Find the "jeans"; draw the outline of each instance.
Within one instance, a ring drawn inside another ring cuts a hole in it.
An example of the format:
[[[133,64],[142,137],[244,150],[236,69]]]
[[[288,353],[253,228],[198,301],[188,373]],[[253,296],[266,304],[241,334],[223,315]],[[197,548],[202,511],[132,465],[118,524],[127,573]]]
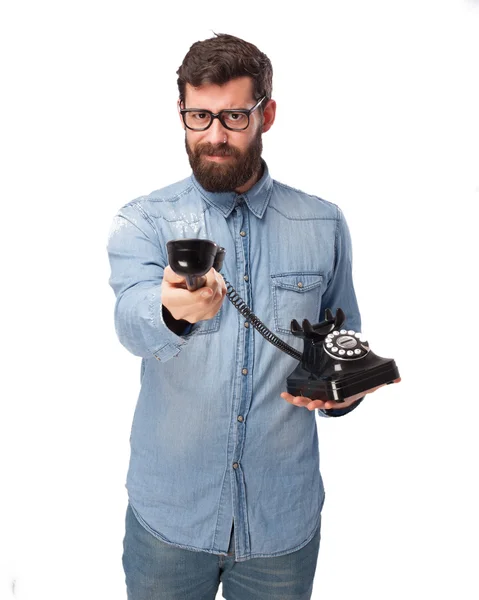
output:
[[[311,541],[299,550],[282,556],[267,558],[254,558],[240,562],[234,562],[234,532],[232,536],[227,556],[181,549],[161,541],[150,533],[139,523],[129,504],[126,512],[123,562],[128,596],[128,600],[214,600],[221,581],[223,597],[228,600],[310,600],[320,544],[320,526]]]

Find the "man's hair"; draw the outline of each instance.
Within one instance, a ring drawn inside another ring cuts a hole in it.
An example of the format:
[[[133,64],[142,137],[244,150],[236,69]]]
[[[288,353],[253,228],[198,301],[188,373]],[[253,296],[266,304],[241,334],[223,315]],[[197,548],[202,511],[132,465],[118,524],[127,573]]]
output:
[[[257,100],[266,95],[266,100],[270,99],[272,94],[272,65],[270,59],[253,44],[232,35],[215,33],[215,37],[194,43],[190,48],[177,72],[178,76],[178,85],[180,101],[185,102],[186,82],[195,88],[205,84],[213,84],[222,85],[233,79],[245,76],[251,77],[253,81],[253,96]],[[267,103],[263,101],[261,108]]]

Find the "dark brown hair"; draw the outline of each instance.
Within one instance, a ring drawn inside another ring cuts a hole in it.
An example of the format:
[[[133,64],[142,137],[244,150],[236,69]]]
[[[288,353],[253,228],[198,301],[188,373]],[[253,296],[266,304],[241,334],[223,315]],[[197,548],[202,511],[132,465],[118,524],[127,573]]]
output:
[[[194,43],[190,48],[177,72],[178,76],[178,85],[180,101],[184,104],[186,83],[196,87],[205,84],[213,84],[222,85],[235,78],[246,76],[252,77],[253,83],[253,93],[256,100],[266,95],[266,100],[270,99],[272,94],[272,65],[270,59],[253,44],[232,35],[215,33],[215,37]],[[261,108],[267,103],[263,101]]]

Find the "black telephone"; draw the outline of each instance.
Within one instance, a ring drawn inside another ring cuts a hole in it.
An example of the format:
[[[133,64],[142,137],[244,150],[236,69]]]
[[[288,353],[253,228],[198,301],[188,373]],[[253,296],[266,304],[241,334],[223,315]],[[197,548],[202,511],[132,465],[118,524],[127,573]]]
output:
[[[237,309],[265,339],[299,361],[299,366],[287,377],[287,391],[296,396],[300,395],[313,399],[331,400],[340,403],[346,398],[384,384],[392,383],[399,378],[399,372],[394,360],[380,357],[371,351],[368,343],[359,332],[341,329],[347,315],[339,307],[335,316],[328,307],[325,312],[325,321],[312,325],[306,318],[301,325],[294,318],[291,323],[291,332],[294,336],[302,338],[304,343],[303,354],[276,336],[257,318],[224,277],[228,298]],[[188,290],[193,291],[204,285],[203,277],[213,267],[217,272],[221,271],[226,250],[210,240],[193,238],[167,241],[167,250],[170,267],[176,274],[185,277]]]

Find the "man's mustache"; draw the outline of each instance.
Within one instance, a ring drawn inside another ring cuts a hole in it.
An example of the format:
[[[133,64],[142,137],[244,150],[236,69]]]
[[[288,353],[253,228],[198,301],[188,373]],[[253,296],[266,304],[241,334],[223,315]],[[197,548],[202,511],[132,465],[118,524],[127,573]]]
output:
[[[236,148],[232,147],[227,144],[222,144],[214,145],[209,143],[198,146],[197,145],[196,152],[198,156],[204,155],[209,156],[232,156],[237,158],[240,156],[240,152]]]

